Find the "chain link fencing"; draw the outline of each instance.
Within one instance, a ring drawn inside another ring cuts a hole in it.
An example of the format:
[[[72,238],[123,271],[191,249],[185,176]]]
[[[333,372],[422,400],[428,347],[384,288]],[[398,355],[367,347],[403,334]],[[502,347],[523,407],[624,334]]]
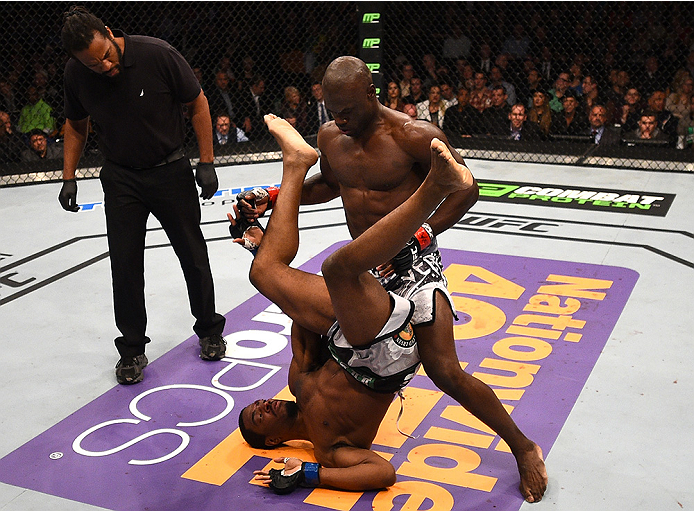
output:
[[[214,147],[217,164],[237,164],[280,159],[281,155],[275,143],[249,132],[245,122],[251,90],[261,91],[259,108],[291,119],[312,145],[322,120],[315,95],[327,64],[340,55],[361,56],[370,68],[382,103],[440,126],[457,149],[467,158],[676,171],[694,171],[694,6],[683,2],[87,2],[82,4],[115,30],[163,38],[181,52],[194,70],[209,100],[213,126],[229,130],[226,143]],[[59,40],[63,14],[71,2],[4,2],[0,4],[0,138],[0,186],[61,179],[64,122],[62,74],[67,58]],[[101,160],[96,133],[91,130],[77,177],[98,177]],[[198,154],[191,124],[185,146],[191,159]]]

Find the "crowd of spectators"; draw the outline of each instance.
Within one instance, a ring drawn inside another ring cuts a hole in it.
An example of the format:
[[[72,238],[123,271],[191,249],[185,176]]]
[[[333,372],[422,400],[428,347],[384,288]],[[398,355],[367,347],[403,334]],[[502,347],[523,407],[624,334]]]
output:
[[[479,29],[479,21],[472,13],[462,17],[450,10],[452,25],[444,36],[440,52],[425,51],[419,55],[402,51],[391,62],[382,101],[387,106],[404,112],[412,110],[410,103],[414,104],[417,119],[434,122],[450,136],[535,141],[554,141],[608,145],[645,145],[683,149],[694,147],[694,40],[691,26],[683,24],[683,13],[676,4],[669,4],[673,12],[657,11],[648,2],[642,10],[602,11],[603,17],[612,18],[613,29],[622,21],[628,26],[635,25],[637,16],[643,16],[640,27],[646,29],[633,40],[625,39],[620,30],[608,31],[603,18],[600,23],[590,16],[597,15],[594,5],[586,4],[583,17],[560,24],[556,7],[547,7],[546,18],[531,15],[528,24],[515,20],[506,36],[497,33],[495,37]],[[503,17],[503,10],[491,17],[493,22]]]
[[[632,144],[642,140],[679,148],[694,147],[694,22],[689,4],[604,2],[561,4],[542,2],[517,4],[440,2],[421,5],[394,3],[384,15],[384,82],[379,99],[387,106],[440,126],[448,135],[540,141],[553,140],[606,144]],[[190,62],[209,101],[218,155],[268,140],[261,116],[271,111],[288,119],[305,136],[313,136],[330,117],[324,105],[320,83],[325,66],[338,55],[358,55],[359,3],[278,2],[270,9],[265,3],[135,3],[118,13],[108,13],[109,24],[129,33],[151,35],[169,41]],[[60,158],[64,117],[62,111],[62,72],[67,58],[58,43],[60,8],[46,3],[36,4],[42,11],[28,12],[25,3],[8,3],[3,8],[3,46],[9,52],[0,59],[0,165]],[[96,133],[92,128],[87,152],[97,153]],[[30,27],[20,21],[28,16],[39,20]]]

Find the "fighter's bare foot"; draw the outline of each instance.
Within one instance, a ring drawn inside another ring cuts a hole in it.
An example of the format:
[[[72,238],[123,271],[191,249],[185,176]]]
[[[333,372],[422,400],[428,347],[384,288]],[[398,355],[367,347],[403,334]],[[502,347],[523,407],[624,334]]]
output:
[[[263,117],[270,132],[275,138],[279,144],[283,154],[283,160],[286,165],[296,165],[302,167],[306,166],[306,171],[318,161],[318,155],[315,149],[310,146],[296,130],[294,127],[285,120],[273,114],[268,114]]]
[[[548,482],[548,478],[541,448],[535,444],[532,449],[516,455],[516,458],[521,480],[519,488],[522,495],[527,502],[537,502],[541,500],[546,490]]]
[[[431,172],[432,176],[438,185],[443,187],[449,194],[453,192],[470,188],[473,184],[473,177],[469,169],[456,161],[446,144],[437,138],[431,140]]]

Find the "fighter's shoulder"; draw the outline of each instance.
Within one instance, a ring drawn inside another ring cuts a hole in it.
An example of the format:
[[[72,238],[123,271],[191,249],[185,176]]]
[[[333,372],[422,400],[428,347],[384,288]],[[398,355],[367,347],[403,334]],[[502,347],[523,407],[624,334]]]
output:
[[[422,145],[428,150],[430,142],[434,138],[442,138],[443,134],[440,129],[430,122],[422,120],[414,120],[405,114],[392,116],[389,120],[391,135],[397,144],[408,152]]]
[[[337,136],[341,133],[339,129],[336,125],[335,121],[331,120],[323,124],[319,127],[318,134],[318,138],[322,137],[326,139],[333,138]]]

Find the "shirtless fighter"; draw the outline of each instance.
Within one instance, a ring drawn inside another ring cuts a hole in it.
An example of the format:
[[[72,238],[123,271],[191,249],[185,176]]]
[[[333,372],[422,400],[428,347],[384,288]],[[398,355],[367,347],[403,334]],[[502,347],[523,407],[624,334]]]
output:
[[[275,460],[285,463],[284,471],[257,472],[257,478],[269,484],[278,493],[291,492],[298,484],[323,485],[346,490],[364,490],[381,488],[395,484],[395,471],[391,464],[369,449],[395,393],[409,382],[419,367],[421,346],[413,336],[412,321],[415,303],[385,290],[369,271],[381,261],[392,259],[422,223],[446,197],[475,186],[469,169],[455,160],[447,146],[437,138],[430,142],[430,170],[421,184],[406,201],[351,242],[327,258],[322,267],[323,277],[289,267],[298,249],[298,215],[303,181],[307,171],[318,159],[315,152],[286,121],[269,115],[265,121],[283,150],[283,178],[266,234],[250,230],[245,235],[262,242],[252,266],[250,278],[255,287],[293,319],[292,336],[293,359],[289,371],[289,386],[297,401],[259,400],[244,409],[239,416],[239,427],[246,440],[255,448],[273,447],[291,439],[305,439],[313,443],[318,464],[304,463],[295,458]],[[546,486],[544,463],[523,465],[520,461],[521,491],[536,500],[541,498]],[[540,448],[525,438],[536,458],[541,460]],[[350,362],[356,351],[360,364]],[[515,427],[507,413],[507,421]]]

